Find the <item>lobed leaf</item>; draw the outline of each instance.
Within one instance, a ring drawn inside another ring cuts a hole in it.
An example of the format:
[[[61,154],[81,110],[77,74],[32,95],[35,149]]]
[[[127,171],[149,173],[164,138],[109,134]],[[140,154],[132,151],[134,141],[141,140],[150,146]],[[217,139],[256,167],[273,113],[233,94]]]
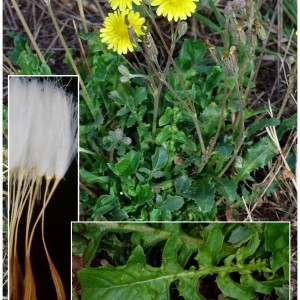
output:
[[[281,287],[282,285],[286,283],[287,282],[283,279],[274,279],[266,281],[259,281],[254,278],[253,277],[252,275],[248,274],[243,274],[241,277],[240,281],[242,285],[254,287],[255,292],[260,293],[267,295],[270,295],[273,289],[277,287]]]
[[[215,195],[214,190],[215,189],[204,180],[202,180],[190,188],[191,193],[191,197],[196,203],[199,207],[203,213],[209,212],[213,208]]]
[[[193,65],[199,63],[204,56],[206,52],[206,47],[204,43],[200,40],[196,41],[195,42],[193,38],[190,38],[185,40],[181,48],[179,56],[179,60],[181,65],[182,66],[186,69],[190,69]]]
[[[218,275],[216,279],[217,284],[220,289],[224,295],[226,297],[230,297],[234,299],[252,300],[255,299],[254,292],[254,287],[252,286],[242,285],[235,282],[231,279],[229,275],[227,275],[224,277]]]
[[[237,193],[237,185],[232,179],[215,177],[212,179],[215,181],[216,185],[215,184],[216,189],[221,195],[225,197],[225,198],[229,203],[233,203],[236,199]]]
[[[157,299],[165,300],[170,299],[169,288],[172,282],[179,280],[180,291],[185,295],[186,299],[202,299],[196,291],[197,275],[189,276],[189,280],[183,280],[185,272],[177,262],[177,253],[183,243],[179,237],[180,232],[176,232],[168,239],[162,253],[163,263],[160,268],[151,267],[146,262],[146,258],[142,247],[139,245],[134,249],[125,266],[115,267],[109,265],[97,268],[83,268],[78,273],[78,278],[80,282],[82,290],[82,300],[115,299],[140,299],[144,300]],[[195,294],[199,298],[194,298]]]
[[[236,167],[237,171],[237,175],[235,178],[236,182],[247,179],[252,180],[250,173],[256,169],[264,167],[276,154],[276,147],[268,137],[264,137],[258,142],[253,146],[248,149],[245,159],[245,161],[240,167]]]
[[[198,249],[198,253],[195,259],[196,259],[201,267],[210,267],[215,265],[218,261],[218,255],[222,248],[223,243],[224,239],[224,236],[220,228],[220,224],[210,224],[203,230],[203,234],[205,242],[204,248],[203,246]]]
[[[109,164],[108,165],[115,174],[121,176],[127,177],[131,175],[136,172],[139,164],[140,163],[141,153],[133,150],[129,152],[116,164],[115,165]]]
[[[166,149],[163,147],[157,147],[153,156],[152,157],[152,167],[154,170],[158,170],[165,166],[168,160],[168,155]]]
[[[267,223],[265,227],[265,250],[273,252],[270,260],[271,267],[273,272],[275,272],[287,262],[289,261],[289,223]]]

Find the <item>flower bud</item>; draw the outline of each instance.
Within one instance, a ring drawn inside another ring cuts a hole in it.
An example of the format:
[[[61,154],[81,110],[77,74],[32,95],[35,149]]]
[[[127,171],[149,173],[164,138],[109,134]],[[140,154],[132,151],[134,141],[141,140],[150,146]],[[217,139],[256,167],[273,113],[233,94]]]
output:
[[[151,61],[157,62],[158,50],[150,32],[149,32],[144,35],[143,43],[144,41],[144,46],[146,54]]]
[[[233,1],[232,5],[232,9],[236,12],[240,11],[241,10],[246,7],[246,3],[245,0],[237,0]]]
[[[256,30],[256,33],[259,39],[263,41],[266,40],[267,36],[267,35],[264,28],[256,18],[254,21],[254,26]]]
[[[130,76],[130,74],[128,68],[123,65],[119,65],[118,68],[119,72],[124,76]]]
[[[123,133],[122,129],[118,128],[114,131],[114,132],[117,139],[117,140],[121,140],[123,135]]]
[[[132,143],[132,139],[130,137],[126,137],[122,139],[122,142],[127,145],[133,144]]]
[[[178,38],[179,38],[186,34],[188,27],[188,26],[187,22],[183,21],[180,21],[178,25]]]

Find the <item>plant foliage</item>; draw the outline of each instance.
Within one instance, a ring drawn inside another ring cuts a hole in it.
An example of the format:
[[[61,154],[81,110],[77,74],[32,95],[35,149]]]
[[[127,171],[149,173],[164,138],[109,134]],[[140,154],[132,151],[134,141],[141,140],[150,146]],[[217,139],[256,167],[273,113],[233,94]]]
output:
[[[289,280],[288,262],[289,252],[289,223],[281,223],[224,224],[166,223],[159,223],[147,225],[143,223],[90,223],[73,223],[73,230],[73,255],[83,255],[85,266],[78,273],[78,277],[82,291],[82,299],[155,299],[172,299],[177,292],[183,299],[206,299],[206,290],[199,288],[199,282],[209,276],[214,276],[220,294],[231,299],[256,299],[256,295],[260,294],[269,295],[280,294],[288,284]],[[85,253],[93,253],[93,258],[99,253],[105,251],[115,263],[102,266],[97,265],[91,268],[91,259]],[[153,249],[161,254],[161,262],[153,262]],[[284,297],[288,297],[287,288]],[[82,239],[78,244],[78,236]]]

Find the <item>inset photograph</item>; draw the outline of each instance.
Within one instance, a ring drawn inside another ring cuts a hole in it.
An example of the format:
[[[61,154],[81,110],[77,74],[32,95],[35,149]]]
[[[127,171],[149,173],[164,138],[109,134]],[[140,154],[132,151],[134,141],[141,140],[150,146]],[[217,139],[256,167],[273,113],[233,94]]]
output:
[[[79,84],[77,76],[9,76],[8,95],[8,199],[7,207],[8,215],[8,241],[7,245],[8,259],[8,271],[9,299],[13,300],[28,299],[70,299],[69,289],[70,283],[69,269],[70,265],[70,222],[78,219],[78,166],[77,162],[78,140],[77,136],[78,126],[78,108]]]
[[[91,300],[126,299],[141,299],[145,300],[158,299],[165,300],[228,299],[262,299],[289,299],[290,266],[290,226],[289,222],[265,223],[180,223],[176,222],[152,223],[126,222],[122,223],[108,222],[72,222],[72,293],[73,299]]]

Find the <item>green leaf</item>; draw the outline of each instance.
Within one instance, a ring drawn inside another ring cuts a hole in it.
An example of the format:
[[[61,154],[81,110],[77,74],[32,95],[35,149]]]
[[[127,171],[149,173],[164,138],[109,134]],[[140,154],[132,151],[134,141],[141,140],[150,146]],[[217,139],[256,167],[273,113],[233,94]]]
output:
[[[163,266],[165,269],[169,269],[172,273],[180,272],[184,269],[178,264],[177,260],[178,252],[183,243],[179,236],[180,235],[179,231],[177,231],[168,239],[163,250],[162,254]]]
[[[182,176],[176,179],[174,184],[176,192],[176,193],[184,196],[184,193],[188,191],[191,185],[191,179],[186,175],[182,175]]]
[[[166,125],[158,134],[156,137],[156,142],[159,146],[160,145],[169,139],[172,135],[173,131],[172,126],[168,125]]]
[[[118,110],[116,114],[117,116],[121,116],[125,115],[129,112],[130,112],[129,108],[125,107],[122,107],[122,108]]]
[[[19,34],[15,35],[15,33],[13,32],[7,31],[6,34],[7,36],[13,38],[14,44],[14,46],[13,51],[9,52],[8,56],[12,63],[17,64],[18,59],[21,53],[26,49],[27,41],[23,36]]]
[[[280,140],[285,132],[290,131],[292,128],[297,126],[297,114],[295,114],[290,117],[283,120],[277,130],[278,139]]]
[[[173,118],[174,113],[174,109],[170,107],[166,107],[164,114],[160,117],[159,122],[159,126],[162,127],[171,122]]]
[[[214,188],[207,182],[203,179],[195,184],[195,185],[191,187],[191,197],[196,203],[199,207],[203,213],[209,212],[213,208],[214,202],[215,193],[214,192]]]
[[[140,205],[141,205],[153,199],[154,197],[154,193],[151,188],[149,184],[148,183],[146,184],[141,184],[137,185],[136,192],[137,190],[137,199],[136,203]]]
[[[280,121],[276,118],[271,118],[267,119],[263,119],[259,121],[253,123],[249,125],[249,126],[247,129],[247,137],[249,138],[251,137],[258,132],[263,129],[267,127],[274,126],[276,126],[280,124]]]
[[[183,145],[191,151],[196,152],[197,150],[197,146],[194,142],[189,139],[183,131],[179,131],[175,136],[175,140],[182,144]]]
[[[117,175],[127,177],[136,172],[141,158],[141,154],[142,153],[132,150],[126,154],[118,163],[114,165],[112,169],[116,174]],[[110,166],[111,166],[111,164],[107,164]]]
[[[221,111],[219,107],[215,102],[211,102],[208,106],[207,105],[201,114],[200,114],[199,118],[203,134],[207,135],[211,138],[212,132],[217,126],[221,115]]]
[[[291,299],[289,297],[289,291],[290,291],[289,287],[283,286],[281,287],[279,287],[275,288],[276,294],[278,297],[278,299],[276,300],[287,300]]]
[[[20,55],[18,59],[18,65],[19,65],[21,69],[20,74],[23,74],[32,75],[36,73],[40,73],[38,72],[40,64],[38,57],[37,56],[37,55],[32,54],[28,54],[24,49],[24,51],[20,53]]]
[[[179,58],[180,63],[185,69],[189,69],[194,65],[200,62],[201,60],[204,56],[206,52],[206,47],[204,43],[200,40],[195,41],[193,40],[195,39],[191,38],[190,39],[186,39],[183,44],[180,51]]]
[[[222,248],[224,237],[221,230],[220,229],[220,224],[210,224],[203,230],[203,234],[205,242],[204,248],[203,246],[198,249],[198,253],[195,259],[198,261],[200,266],[203,267],[210,267],[215,266],[215,265],[218,261],[218,254]]]
[[[285,280],[281,279],[274,279],[266,281],[258,281],[255,279],[254,279],[252,275],[248,274],[243,274],[241,277],[240,281],[242,285],[254,287],[255,292],[260,293],[267,295],[270,295],[272,291],[275,287],[281,287],[282,285],[286,283]]]
[[[97,215],[102,215],[110,211],[118,204],[118,200],[115,196],[111,195],[103,195],[99,197],[93,209],[93,215],[94,217]]]
[[[168,300],[168,293],[163,294],[161,291],[168,291],[170,283],[174,280],[173,276],[164,276],[163,270],[159,268],[154,268],[146,264],[146,259],[143,250],[141,246],[137,246],[128,260],[127,265],[119,267],[106,266],[93,269],[89,268],[83,268],[78,272],[78,276],[82,290],[82,300],[117,299],[137,299],[146,300],[157,299]]]
[[[166,199],[166,200],[163,201],[156,204],[155,207],[161,209],[163,217],[169,219],[171,218],[171,212],[173,211],[177,211],[182,207],[184,203],[184,199],[182,197],[178,196],[176,196],[168,195]]]
[[[283,266],[283,264],[289,261],[289,223],[267,223],[265,227],[265,250],[273,252],[270,260],[271,267],[273,272],[276,272],[279,268]]]
[[[212,69],[211,73],[206,78],[204,87],[206,92],[209,93],[211,93],[216,86],[218,86],[223,76],[222,68],[219,66],[214,66]]]
[[[252,231],[243,225],[242,225],[233,230],[228,240],[228,243],[237,244],[239,244],[248,241],[251,236],[253,233]]]
[[[111,182],[111,178],[108,176],[100,176],[93,174],[93,173],[86,170],[82,168],[80,168],[80,175],[83,180],[88,183],[94,183],[105,184]]]
[[[83,268],[78,273],[78,277],[82,290],[82,299],[96,300],[101,299],[132,299],[151,300],[155,299],[166,300],[170,299],[169,290],[171,283],[179,279],[180,291],[185,290],[185,296],[189,299],[202,299],[192,288],[194,282],[195,290],[198,277],[197,274],[189,276],[190,281],[180,279],[187,275],[177,262],[178,252],[183,243],[180,238],[180,232],[176,232],[168,239],[163,250],[162,257],[163,264],[160,268],[151,267],[146,262],[146,258],[142,247],[139,245],[134,249],[125,266],[113,267],[109,265],[92,269],[93,268]],[[195,294],[199,298],[194,298]]]
[[[225,197],[225,198],[229,203],[233,203],[236,199],[237,191],[237,184],[232,180],[227,178],[223,178],[215,177],[212,179],[215,181],[216,185],[215,184],[216,189],[221,195]]]
[[[276,154],[276,147],[268,137],[261,138],[255,145],[248,149],[245,159],[245,162],[240,166],[236,166],[237,172],[237,176],[233,179],[237,182],[247,179],[252,180],[250,173],[256,169],[264,167]]]
[[[241,299],[246,300],[251,300],[255,299],[254,292],[254,287],[250,286],[242,285],[235,282],[231,279],[229,275],[227,275],[224,277],[218,275],[216,279],[217,284],[220,289],[226,298],[227,297],[232,297],[230,298],[241,300]]]
[[[206,298],[204,297],[198,292],[197,287],[199,280],[198,278],[193,279],[191,278],[182,278],[179,283],[177,287],[180,294],[184,299],[199,300],[206,300]]]
[[[245,259],[251,256],[255,253],[258,248],[260,244],[260,241],[258,232],[256,232],[253,236],[252,238],[246,246],[240,247],[236,253],[237,258],[238,262],[243,263]]]
[[[168,155],[166,149],[162,147],[157,147],[153,156],[152,157],[152,167],[154,170],[158,170],[165,166],[168,160]]]
[[[135,103],[135,107],[139,107],[137,106],[140,105],[143,101],[147,99],[148,95],[148,89],[145,88],[147,87],[138,87],[133,91],[133,95]]]

